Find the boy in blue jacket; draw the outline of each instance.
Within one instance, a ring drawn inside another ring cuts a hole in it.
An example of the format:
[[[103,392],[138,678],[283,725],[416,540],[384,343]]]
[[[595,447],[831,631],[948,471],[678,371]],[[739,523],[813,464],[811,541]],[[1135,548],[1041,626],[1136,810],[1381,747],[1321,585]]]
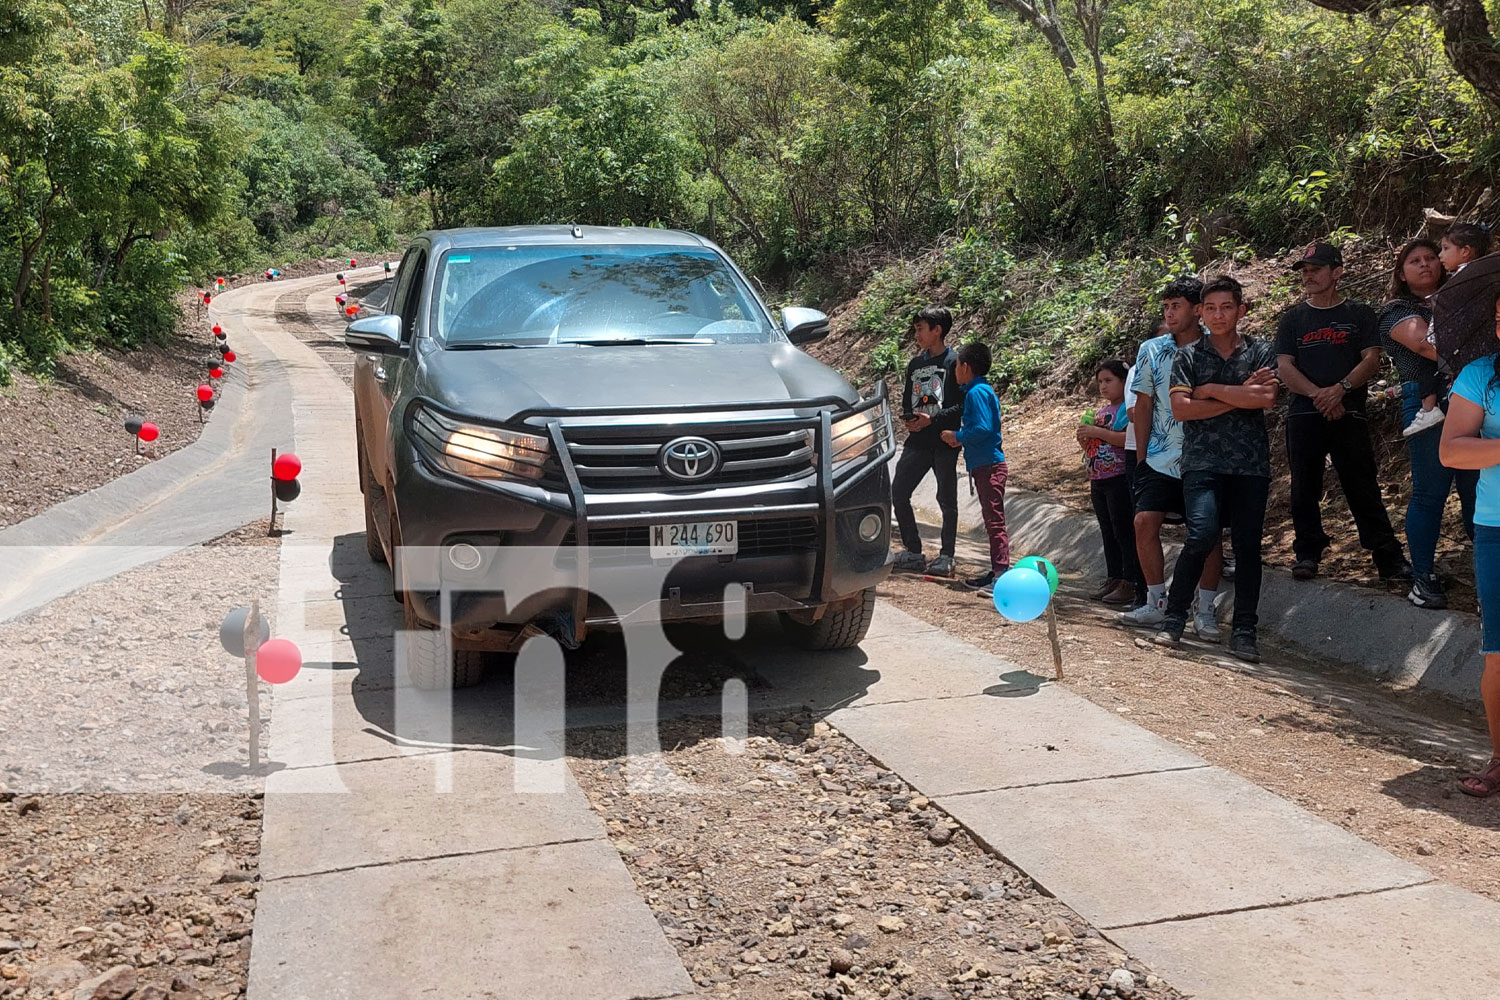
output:
[[[989,598],[996,578],[1010,568],[1010,553],[1003,504],[1007,467],[1001,441],[1001,410],[998,398],[986,379],[991,366],[991,353],[984,343],[972,342],[959,348],[955,375],[965,392],[961,424],[957,431],[944,431],[942,437],[952,448],[962,446],[965,464],[973,480],[990,543],[991,571],[966,581],[966,585]]]

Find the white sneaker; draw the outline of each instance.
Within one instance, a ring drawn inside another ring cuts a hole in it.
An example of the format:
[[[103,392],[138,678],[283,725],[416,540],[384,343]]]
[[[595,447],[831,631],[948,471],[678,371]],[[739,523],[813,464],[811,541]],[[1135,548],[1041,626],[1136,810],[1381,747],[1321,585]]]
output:
[[[1166,599],[1162,598],[1155,602],[1149,601],[1145,604],[1131,611],[1120,613],[1117,619],[1122,623],[1131,626],[1153,628],[1160,626],[1165,619]]]
[[[1435,407],[1429,410],[1421,410],[1413,419],[1411,423],[1402,432],[1402,437],[1410,437],[1436,427],[1445,420],[1445,413],[1440,409]]]
[[[1222,641],[1223,636],[1216,614],[1211,610],[1206,613],[1200,612],[1195,614],[1193,622],[1196,635],[1201,641],[1216,643]]]

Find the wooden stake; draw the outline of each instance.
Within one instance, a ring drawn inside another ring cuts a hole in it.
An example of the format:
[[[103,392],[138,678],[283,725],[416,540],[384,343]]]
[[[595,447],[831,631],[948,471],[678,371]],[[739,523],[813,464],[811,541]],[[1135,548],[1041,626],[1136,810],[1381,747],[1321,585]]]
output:
[[[1054,599],[1047,604],[1046,615],[1049,635],[1053,656],[1055,672],[1055,679],[1060,681],[1064,678],[1062,652],[1059,639]]]
[[[275,535],[275,524],[277,513],[277,501],[275,489],[276,483],[274,474],[270,476],[271,490],[271,509],[270,522],[268,528],[268,536]],[[275,461],[277,456],[277,449],[273,447],[271,450],[271,468],[274,470]]]
[[[260,641],[260,624],[258,599],[253,598],[244,625],[243,642],[245,654],[247,697],[249,712],[249,765],[252,770],[259,770],[260,717],[256,655]]]

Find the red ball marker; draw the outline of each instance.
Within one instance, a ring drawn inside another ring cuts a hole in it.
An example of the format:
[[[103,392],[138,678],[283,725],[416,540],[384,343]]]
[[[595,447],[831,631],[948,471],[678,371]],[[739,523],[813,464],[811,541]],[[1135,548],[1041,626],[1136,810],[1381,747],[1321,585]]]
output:
[[[218,379],[223,377],[223,369],[219,367],[215,367],[209,370],[210,379]]]
[[[272,474],[274,479],[282,481],[296,480],[302,469],[302,463],[294,453],[286,452],[278,455],[273,463]]]
[[[159,430],[158,426],[150,422],[146,422],[141,425],[137,435],[141,441],[149,443],[155,440],[159,437]]]
[[[215,324],[212,328],[213,335],[217,337],[223,334],[223,330],[220,324]]]
[[[259,646],[255,654],[257,676],[268,684],[277,685],[286,683],[294,679],[300,671],[302,664],[301,652],[294,643],[286,639],[277,638],[266,641]]]
[[[236,355],[232,350],[223,354],[222,359],[225,363],[233,363],[236,359]]]
[[[201,402],[207,401],[213,398],[214,391],[210,385],[199,385],[196,390],[197,399]]]
[[[356,315],[358,311],[358,307],[352,304],[345,307],[345,311],[346,315],[352,317]]]

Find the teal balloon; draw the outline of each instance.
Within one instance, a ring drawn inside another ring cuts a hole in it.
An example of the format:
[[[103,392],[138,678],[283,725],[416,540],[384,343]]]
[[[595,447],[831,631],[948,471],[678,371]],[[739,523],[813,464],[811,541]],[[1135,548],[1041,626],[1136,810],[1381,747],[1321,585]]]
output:
[[[1051,594],[1055,594],[1058,589],[1060,582],[1058,573],[1054,565],[1044,558],[1039,556],[1029,556],[1015,562],[1015,568],[1028,568],[1042,574],[1046,579]]]
[[[1051,599],[1052,594],[1046,578],[1034,569],[1025,567],[1017,567],[1007,571],[996,580],[993,589],[993,601],[998,612],[1008,620],[1022,622],[1034,620],[1044,612]]]

